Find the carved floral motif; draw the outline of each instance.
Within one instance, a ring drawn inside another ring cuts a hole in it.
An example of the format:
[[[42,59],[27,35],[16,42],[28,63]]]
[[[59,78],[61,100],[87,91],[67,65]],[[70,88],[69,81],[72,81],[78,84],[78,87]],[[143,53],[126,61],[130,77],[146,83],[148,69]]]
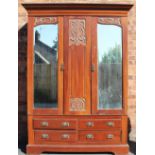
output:
[[[85,20],[83,19],[70,19],[69,22],[69,45],[86,45],[86,41],[85,26]]]
[[[70,101],[70,111],[85,111],[86,110],[86,106],[85,103],[86,103],[84,98],[71,98]]]
[[[99,19],[98,17],[98,22],[102,24],[108,24],[121,26],[121,21],[119,17],[100,17]]]
[[[57,18],[55,17],[35,17],[35,26],[43,24],[56,24],[57,22]]]

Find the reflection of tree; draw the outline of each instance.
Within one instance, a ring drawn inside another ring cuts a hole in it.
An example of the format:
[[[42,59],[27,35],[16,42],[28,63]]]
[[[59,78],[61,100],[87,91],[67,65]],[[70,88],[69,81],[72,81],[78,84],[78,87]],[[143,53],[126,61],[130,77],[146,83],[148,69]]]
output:
[[[103,57],[102,58],[102,63],[106,63],[110,64],[114,63],[112,64],[117,63],[121,63],[122,60],[121,49],[120,45],[117,45],[116,43],[115,47],[109,49],[108,53],[105,53]]]
[[[120,45],[115,45],[113,48],[109,49],[110,50],[106,53],[104,55],[99,63],[99,101],[100,105],[102,108],[109,107],[117,107],[120,102],[121,102],[122,96],[122,58],[121,49]]]

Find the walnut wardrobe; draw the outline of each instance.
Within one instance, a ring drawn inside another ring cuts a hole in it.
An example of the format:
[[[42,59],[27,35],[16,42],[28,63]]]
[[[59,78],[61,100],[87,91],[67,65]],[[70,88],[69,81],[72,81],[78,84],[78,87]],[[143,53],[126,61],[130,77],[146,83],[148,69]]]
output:
[[[27,154],[39,154],[45,152],[109,152],[118,155],[128,154],[128,147],[127,140],[128,132],[127,128],[128,120],[127,114],[128,88],[128,63],[127,40],[128,12],[132,6],[131,4],[76,4],[54,3],[24,3],[23,5],[28,13],[28,38],[27,42],[28,46],[27,55],[27,106],[28,128],[28,137]]]

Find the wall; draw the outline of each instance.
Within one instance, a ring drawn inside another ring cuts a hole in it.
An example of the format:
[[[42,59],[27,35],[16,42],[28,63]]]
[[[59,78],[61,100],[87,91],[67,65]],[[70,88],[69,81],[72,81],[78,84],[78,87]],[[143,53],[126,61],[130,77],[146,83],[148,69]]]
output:
[[[27,123],[26,114],[26,62],[27,56],[26,58],[27,42],[27,27],[26,29],[27,23],[27,14],[25,10],[21,5],[21,3],[26,2],[55,2],[57,1],[55,0],[19,0],[19,7],[18,14],[19,18],[18,25],[19,45],[19,74],[19,144],[23,144],[27,142],[27,137],[26,132],[27,134],[27,126],[26,121]],[[129,58],[128,65],[129,68],[128,73],[128,81],[129,85],[128,92],[128,114],[130,121],[131,125],[130,140],[135,141],[136,122],[135,118],[136,114],[136,3],[129,13],[128,30],[129,35],[128,36],[128,53],[129,51],[128,58]],[[119,0],[69,0],[60,0],[56,2],[79,2],[96,3],[96,2],[103,3],[118,3],[122,2],[125,3],[136,2],[133,0],[123,0],[125,1]]]

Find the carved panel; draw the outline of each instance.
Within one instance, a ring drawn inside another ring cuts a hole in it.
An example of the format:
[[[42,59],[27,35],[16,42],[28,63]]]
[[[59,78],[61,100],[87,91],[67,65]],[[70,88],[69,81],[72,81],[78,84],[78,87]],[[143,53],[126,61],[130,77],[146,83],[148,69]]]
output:
[[[56,24],[57,22],[57,18],[55,17],[35,17],[35,24],[34,22],[35,26],[43,24]]]
[[[119,17],[100,17],[99,19],[98,17],[98,22],[102,24],[108,24],[121,26],[121,21]]]
[[[86,103],[85,105],[86,102],[84,98],[71,98],[70,101],[70,111],[85,111],[86,109]]]
[[[85,20],[83,19],[70,19],[69,22],[69,45],[86,45],[86,39],[85,24]]]

